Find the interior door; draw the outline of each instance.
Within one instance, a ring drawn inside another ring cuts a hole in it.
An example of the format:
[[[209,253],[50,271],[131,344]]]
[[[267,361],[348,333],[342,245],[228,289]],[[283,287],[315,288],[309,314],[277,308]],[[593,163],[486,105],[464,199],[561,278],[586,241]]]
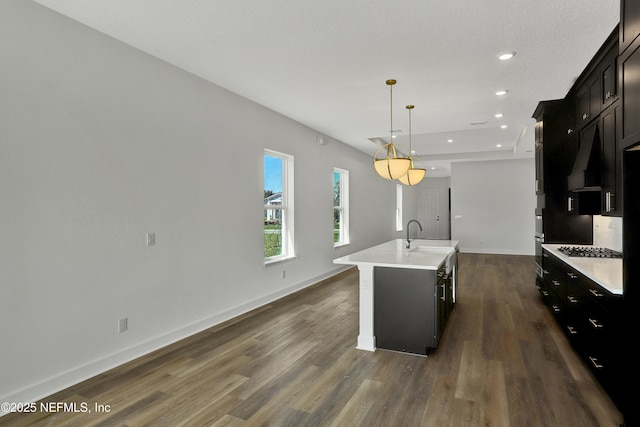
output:
[[[424,189],[420,190],[418,212],[419,210],[418,218],[424,229],[421,237],[427,239],[450,239],[449,223],[448,196],[448,190],[436,188],[434,189]]]

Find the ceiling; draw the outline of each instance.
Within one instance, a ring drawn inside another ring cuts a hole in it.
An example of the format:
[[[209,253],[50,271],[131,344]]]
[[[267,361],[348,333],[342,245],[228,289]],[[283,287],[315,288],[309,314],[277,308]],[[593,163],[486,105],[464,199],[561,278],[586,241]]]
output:
[[[33,0],[41,4],[284,115],[371,155],[390,134],[390,92],[385,80],[397,79],[393,92],[393,127],[397,132],[397,143],[407,153],[409,130],[407,104],[413,104],[411,134],[412,148],[430,170],[430,176],[448,176],[451,161],[533,157],[533,112],[539,100],[562,98],[619,21],[619,0],[466,0],[433,1],[423,0],[127,0]],[[514,58],[503,62],[496,57],[505,51],[516,51]],[[509,90],[504,97],[494,95],[500,88]]]

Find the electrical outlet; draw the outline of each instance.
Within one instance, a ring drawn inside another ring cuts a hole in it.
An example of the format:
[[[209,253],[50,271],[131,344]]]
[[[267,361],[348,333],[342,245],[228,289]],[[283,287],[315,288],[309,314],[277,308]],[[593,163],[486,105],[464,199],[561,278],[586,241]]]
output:
[[[151,246],[155,245],[155,233],[147,233],[146,236],[146,242],[147,246]]]
[[[128,318],[124,317],[126,318],[119,319],[118,324],[118,332],[120,333],[124,332],[128,330]]]

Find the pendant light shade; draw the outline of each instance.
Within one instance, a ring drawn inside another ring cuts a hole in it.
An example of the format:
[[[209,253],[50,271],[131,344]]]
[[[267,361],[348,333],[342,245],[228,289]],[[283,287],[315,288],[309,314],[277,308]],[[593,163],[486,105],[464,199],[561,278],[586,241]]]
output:
[[[411,111],[414,107],[414,105],[407,105],[406,108],[409,112],[409,153],[410,167],[405,175],[399,178],[400,182],[405,185],[412,186],[417,184],[422,181],[422,180],[426,174],[426,169],[422,168],[414,168],[414,157],[412,153],[411,138]]]
[[[390,142],[384,145],[377,150],[374,156],[374,169],[381,177],[390,180],[395,180],[400,178],[405,175],[411,166],[411,162],[410,158],[402,157],[398,157],[395,146],[393,143],[393,124],[392,101],[392,87],[396,84],[396,80],[391,79],[386,81],[386,83],[390,88],[390,113],[391,118],[390,123]],[[382,150],[386,150],[386,157],[378,158],[378,155]]]
[[[426,169],[418,168],[414,168],[414,163],[412,158],[410,168],[405,175],[398,179],[404,185],[412,186],[417,184],[422,181],[426,174]]]
[[[405,175],[411,166],[411,161],[409,158],[397,157],[396,149],[393,143],[388,143],[379,148],[375,154],[374,163],[374,170],[383,178],[391,180],[395,180],[400,178]],[[383,158],[378,159],[378,153],[384,149],[386,148],[387,156]]]

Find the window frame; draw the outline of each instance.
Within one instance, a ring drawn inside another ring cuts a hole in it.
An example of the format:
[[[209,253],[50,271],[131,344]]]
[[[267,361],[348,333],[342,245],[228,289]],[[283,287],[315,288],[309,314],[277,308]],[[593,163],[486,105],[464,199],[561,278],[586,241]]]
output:
[[[350,244],[349,217],[349,170],[334,167],[333,172],[332,188],[333,198],[333,219],[332,234],[333,238],[334,248]],[[339,193],[339,205],[336,206],[335,198],[336,190],[335,186],[336,182],[335,180],[336,174],[338,174],[340,186]],[[338,240],[336,242],[335,233],[336,210],[339,214]]]
[[[282,162],[282,178],[281,205],[269,205],[263,202],[263,215],[268,210],[278,210],[281,212],[280,221],[281,227],[280,231],[281,235],[281,253],[273,256],[264,256],[264,264],[266,265],[293,258],[295,257],[294,234],[294,156],[284,153],[269,149],[265,149],[263,155],[263,169],[266,156],[280,159]],[[263,188],[266,186],[265,180],[266,170],[263,170]],[[264,245],[264,228],[263,226],[263,247]]]

